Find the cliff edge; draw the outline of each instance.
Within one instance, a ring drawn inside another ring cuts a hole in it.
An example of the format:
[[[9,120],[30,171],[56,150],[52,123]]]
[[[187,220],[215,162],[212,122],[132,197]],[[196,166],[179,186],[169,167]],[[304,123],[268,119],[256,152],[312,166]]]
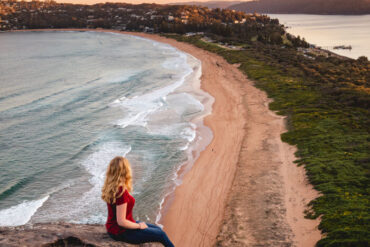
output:
[[[47,223],[27,224],[22,226],[12,227],[0,227],[0,247],[6,246],[9,247],[23,246],[32,247],[52,247],[77,246],[94,247],[96,246],[103,247],[107,246],[112,247],[120,246],[121,247],[130,247],[139,246],[116,241],[110,238],[103,225],[88,225],[65,223],[61,222],[59,223]],[[144,244],[141,244],[142,247],[157,247],[164,246],[160,243],[148,243]]]

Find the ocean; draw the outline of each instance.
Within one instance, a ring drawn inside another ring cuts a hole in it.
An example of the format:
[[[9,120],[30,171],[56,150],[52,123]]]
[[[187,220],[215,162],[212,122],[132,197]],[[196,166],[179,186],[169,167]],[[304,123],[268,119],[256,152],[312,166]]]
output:
[[[133,36],[113,33],[91,32],[48,31],[44,32],[0,33],[0,226],[14,226],[29,223],[62,221],[76,223],[105,223],[107,215],[106,205],[100,197],[106,169],[110,160],[117,155],[127,156],[133,169],[133,195],[136,199],[134,219],[159,223],[164,200],[182,181],[177,171],[183,166],[189,169],[199,154],[212,139],[212,131],[203,125],[203,118],[211,112],[213,97],[200,89],[201,61],[166,44]]]
[[[296,36],[304,37],[306,41],[343,56],[345,56],[356,59],[360,56],[367,56],[370,60],[370,31],[369,27],[370,19],[370,15],[319,15],[297,14],[267,14],[272,18],[277,18],[281,24],[288,26],[287,32],[288,32]],[[339,45],[351,46],[352,50],[342,49],[333,49],[334,46],[341,46]]]

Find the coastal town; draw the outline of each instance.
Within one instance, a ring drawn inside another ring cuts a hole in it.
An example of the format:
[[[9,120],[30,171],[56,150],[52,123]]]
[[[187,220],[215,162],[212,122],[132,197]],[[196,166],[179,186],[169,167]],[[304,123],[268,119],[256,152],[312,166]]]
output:
[[[218,9],[214,10],[205,7],[189,6],[183,6],[181,7],[168,5],[146,4],[134,5],[123,3],[110,3],[90,5],[66,4],[59,4],[52,0],[42,1],[33,1],[29,2],[12,0],[2,0],[0,3],[0,30],[14,30],[32,28],[49,28],[74,27],[95,28],[99,27],[120,30],[132,29],[149,32],[157,32],[164,23],[169,23],[175,25],[200,23],[204,24],[218,22],[223,25],[238,24],[246,23],[248,21],[259,21],[263,22],[267,18],[257,14],[246,14],[233,10],[222,10]]]

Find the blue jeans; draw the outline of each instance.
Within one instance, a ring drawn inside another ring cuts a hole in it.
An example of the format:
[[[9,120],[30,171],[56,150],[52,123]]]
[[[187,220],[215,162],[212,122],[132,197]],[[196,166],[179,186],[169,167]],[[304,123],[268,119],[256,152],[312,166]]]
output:
[[[121,241],[132,244],[139,244],[149,242],[158,242],[162,243],[165,247],[174,247],[173,243],[171,242],[165,232],[158,226],[153,224],[147,223],[148,228],[144,229],[126,229],[122,234],[114,235],[107,233],[111,236],[110,237],[117,241]],[[135,221],[138,223],[141,221]]]

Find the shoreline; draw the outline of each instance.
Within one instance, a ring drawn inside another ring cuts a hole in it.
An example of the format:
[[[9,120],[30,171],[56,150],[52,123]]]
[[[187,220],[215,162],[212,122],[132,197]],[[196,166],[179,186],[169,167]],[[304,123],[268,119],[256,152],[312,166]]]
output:
[[[201,152],[208,146],[213,138],[213,133],[210,128],[204,125],[204,118],[212,113],[212,105],[215,99],[208,93],[201,89],[201,82],[202,70],[201,61],[190,54],[189,54],[177,49],[179,52],[183,52],[187,57],[187,62],[190,67],[192,67],[193,72],[185,78],[185,83],[175,90],[176,91],[184,92],[191,95],[202,104],[204,108],[201,115],[195,116],[190,122],[194,128],[196,133],[194,139],[189,143],[188,143],[184,149],[188,158],[187,161],[180,164],[174,173],[172,179],[174,186],[165,191],[165,195],[161,200],[158,214],[157,214],[155,223],[163,228],[161,221],[162,215],[166,214],[168,208],[173,200],[173,195],[176,188],[178,186],[182,183],[182,178],[191,168],[199,157]],[[152,38],[151,41],[156,42]]]
[[[204,125],[210,128],[213,133],[213,138],[192,165],[186,164],[179,169],[178,176],[183,178],[181,184],[175,187],[174,192],[164,199],[163,214],[159,222],[164,226],[164,230],[176,246],[214,246],[221,223],[226,201],[234,176],[238,155],[244,135],[244,110],[242,105],[241,84],[222,84],[225,74],[228,79],[232,79],[233,75],[229,78],[230,74],[223,70],[219,69],[219,63],[226,65],[226,61],[220,61],[218,56],[199,49],[195,52],[193,46],[155,35],[141,33],[121,32],[126,34],[138,36],[169,44],[183,52],[190,54],[202,62],[201,89],[210,94],[215,98],[212,108],[212,113],[203,119]],[[232,131],[224,132],[225,127],[229,127]],[[214,73],[220,72],[224,74],[219,77]],[[202,187],[202,196],[197,188]],[[216,81],[218,83],[217,88],[213,88]],[[205,178],[213,182],[207,184]],[[216,185],[221,185],[218,189],[214,189]],[[227,101],[229,107],[224,107]],[[206,60],[204,56],[210,56]]]
[[[288,242],[298,246],[313,246],[321,237],[317,228],[319,220],[308,220],[303,218],[303,208],[309,201],[318,196],[307,183],[303,167],[298,167],[293,163],[294,157],[294,147],[282,142],[279,135],[286,130],[284,118],[273,113],[268,108],[269,100],[264,92],[254,87],[252,82],[235,66],[229,64],[219,56],[188,44],[152,34],[125,32],[100,29],[37,29],[24,31],[87,31],[121,33],[137,36],[168,44],[199,59],[202,63],[201,89],[215,97],[212,113],[204,118],[204,124],[212,130],[214,137],[209,145],[202,152],[189,171],[183,174],[182,184],[176,186],[173,195],[172,201],[165,198],[163,205],[166,210],[160,221],[164,225],[164,229],[176,246],[213,246],[217,243],[226,243],[230,240],[241,242],[247,244],[261,244],[252,229],[259,219],[254,219],[246,211],[247,205],[240,205],[241,200],[237,195],[249,196],[249,192],[253,195],[252,187],[238,185],[238,175],[244,173],[249,174],[242,179],[251,182],[259,178],[261,172],[267,172],[255,161],[259,159],[250,152],[260,144],[278,146],[272,154],[270,149],[263,147],[261,151],[266,151],[268,161],[276,165],[272,171],[280,176],[273,177],[274,184],[282,184],[280,188],[268,187],[270,188],[259,187],[260,197],[251,198],[249,207],[254,206],[258,210],[263,210],[270,205],[252,204],[265,197],[271,189],[279,196],[279,202],[274,209],[284,209],[276,217],[284,227],[283,231]],[[234,229],[233,219],[237,219],[243,227]],[[269,124],[257,121],[258,117],[273,122]],[[267,226],[262,228],[258,234],[263,233]],[[269,135],[263,135],[264,131],[269,131]],[[289,164],[294,164],[294,168],[288,168]],[[304,233],[305,239],[298,235]],[[261,135],[254,135],[254,130]],[[257,177],[252,178],[253,171]],[[185,172],[179,169],[179,174]],[[265,158],[263,152],[260,157]],[[297,179],[291,182],[291,178]]]

